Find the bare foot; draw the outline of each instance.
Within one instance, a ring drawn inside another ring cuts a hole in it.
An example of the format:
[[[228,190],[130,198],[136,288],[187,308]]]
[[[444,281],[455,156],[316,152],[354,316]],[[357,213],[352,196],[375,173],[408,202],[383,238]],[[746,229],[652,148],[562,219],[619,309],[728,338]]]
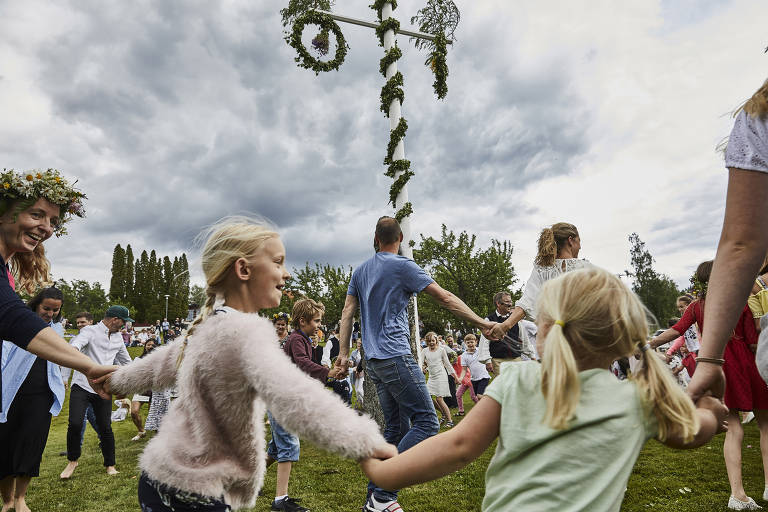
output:
[[[60,475],[61,480],[62,479],[67,479],[71,478],[74,471],[78,464],[78,462],[76,461],[69,461],[67,465]]]
[[[5,503],[3,503],[2,507],[0,510],[0,512],[7,512],[14,509],[14,504],[12,500],[11,502]]]
[[[120,473],[118,472],[114,466],[110,466],[106,468],[106,473],[109,475],[116,475]]]
[[[30,508],[27,505],[24,497],[21,497],[16,499],[15,507],[15,511],[18,512],[31,512]]]

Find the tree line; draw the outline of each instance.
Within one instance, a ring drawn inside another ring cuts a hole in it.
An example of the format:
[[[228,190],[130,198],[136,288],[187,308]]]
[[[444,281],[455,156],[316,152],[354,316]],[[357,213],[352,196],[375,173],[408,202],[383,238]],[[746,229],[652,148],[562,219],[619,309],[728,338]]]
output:
[[[168,295],[168,314],[169,318],[186,317],[189,304],[203,305],[205,301],[204,287],[196,285],[190,287],[188,262],[185,254],[171,259],[167,256],[159,257],[154,250],[144,251],[136,259],[129,244],[124,250],[119,243],[113,251],[112,276],[108,295],[98,282],[59,280],[56,285],[64,292],[63,316],[72,319],[77,310],[90,310],[98,320],[110,302],[126,305],[139,323],[148,323],[165,317],[165,295]],[[513,247],[510,241],[492,240],[487,247],[478,247],[476,235],[463,231],[457,234],[443,225],[439,238],[422,236],[414,248],[414,258],[435,280],[442,287],[456,295],[481,316],[494,311],[493,296],[498,291],[508,291],[516,301],[521,296],[521,288],[514,288],[518,281],[512,262]],[[304,268],[293,268],[279,307],[261,312],[267,317],[279,311],[290,312],[296,299],[307,297],[323,302],[326,308],[324,323],[330,326],[339,323],[353,267],[306,262]],[[653,268],[655,260],[637,233],[629,235],[631,269],[622,273],[632,279],[632,288],[663,328],[667,320],[678,315],[675,298],[689,289],[680,290],[671,278]],[[442,332],[448,323],[455,329],[466,331],[471,327],[440,307],[425,293],[418,298],[419,316],[426,329]]]
[[[158,256],[155,250],[148,252],[144,249],[136,259],[129,243],[124,250],[118,243],[113,252],[109,297],[110,302],[122,304],[129,308],[134,319],[140,323],[152,323],[166,316],[166,295],[167,297],[167,316],[172,319],[176,317],[187,318],[190,295],[189,267],[186,254],[182,253],[181,257]]]

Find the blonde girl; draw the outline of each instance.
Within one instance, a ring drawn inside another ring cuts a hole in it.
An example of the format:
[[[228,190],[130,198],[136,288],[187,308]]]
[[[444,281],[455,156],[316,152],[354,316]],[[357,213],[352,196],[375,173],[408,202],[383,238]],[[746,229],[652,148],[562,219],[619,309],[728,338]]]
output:
[[[442,416],[442,422],[449,428],[454,426],[450,409],[445,402],[443,398],[451,395],[449,387],[448,376],[447,371],[456,381],[457,377],[455,371],[450,363],[445,349],[439,344],[438,337],[435,332],[428,332],[425,337],[427,345],[426,349],[421,351],[420,358],[420,365],[424,373],[429,373],[429,378],[427,382],[427,390],[433,397]]]
[[[538,304],[538,347],[543,363],[527,362],[504,365],[500,374],[490,385],[484,397],[455,429],[429,439],[387,461],[368,459],[362,463],[363,469],[378,486],[396,488],[431,480],[462,468],[483,453],[497,436],[500,441],[486,473],[486,490],[482,510],[557,510],[562,511],[619,510],[629,475],[644,443],[653,436],[673,448],[695,447],[707,442],[722,426],[727,410],[717,399],[704,398],[697,409],[671,377],[662,361],[647,349],[647,311],[639,300],[616,276],[596,267],[570,272],[543,285]],[[634,380],[617,381],[607,369],[613,360],[641,349],[645,363]]]
[[[202,254],[202,264],[207,286],[207,299],[200,315],[191,326],[186,337],[156,350],[148,356],[120,369],[109,378],[107,387],[120,394],[177,386],[179,397],[172,404],[159,432],[148,444],[140,460],[139,501],[143,511],[162,512],[180,508],[197,511],[221,511],[252,507],[263,482],[265,463],[263,419],[266,405],[283,426],[324,448],[347,457],[385,456],[396,452],[380,435],[376,424],[369,417],[360,417],[317,381],[298,369],[280,349],[273,324],[258,315],[259,310],[278,306],[288,274],[285,268],[285,250],[277,233],[260,223],[247,218],[227,218],[209,229]]]

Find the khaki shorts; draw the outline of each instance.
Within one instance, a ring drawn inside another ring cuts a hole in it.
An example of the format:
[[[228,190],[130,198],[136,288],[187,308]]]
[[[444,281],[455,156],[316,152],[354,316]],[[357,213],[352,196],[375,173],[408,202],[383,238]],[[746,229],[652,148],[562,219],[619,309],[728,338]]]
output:
[[[519,356],[518,358],[511,358],[507,359],[503,358],[492,358],[493,372],[495,376],[499,376],[500,366],[501,364],[507,362],[518,362],[522,360]]]

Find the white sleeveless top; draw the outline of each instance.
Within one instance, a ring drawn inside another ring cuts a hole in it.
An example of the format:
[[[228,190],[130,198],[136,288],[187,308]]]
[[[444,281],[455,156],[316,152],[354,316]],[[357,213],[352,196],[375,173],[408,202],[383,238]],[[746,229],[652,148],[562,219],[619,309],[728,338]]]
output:
[[[536,313],[535,308],[542,285],[547,281],[557,277],[565,273],[584,268],[588,268],[593,265],[585,259],[570,258],[568,259],[556,259],[554,265],[545,267],[543,266],[535,265],[530,277],[526,283],[522,296],[516,303],[516,307],[521,307],[525,312],[527,318],[535,321],[536,317]]]
[[[737,116],[725,150],[725,167],[757,171],[768,172],[768,115],[762,119],[754,118],[742,110]]]

